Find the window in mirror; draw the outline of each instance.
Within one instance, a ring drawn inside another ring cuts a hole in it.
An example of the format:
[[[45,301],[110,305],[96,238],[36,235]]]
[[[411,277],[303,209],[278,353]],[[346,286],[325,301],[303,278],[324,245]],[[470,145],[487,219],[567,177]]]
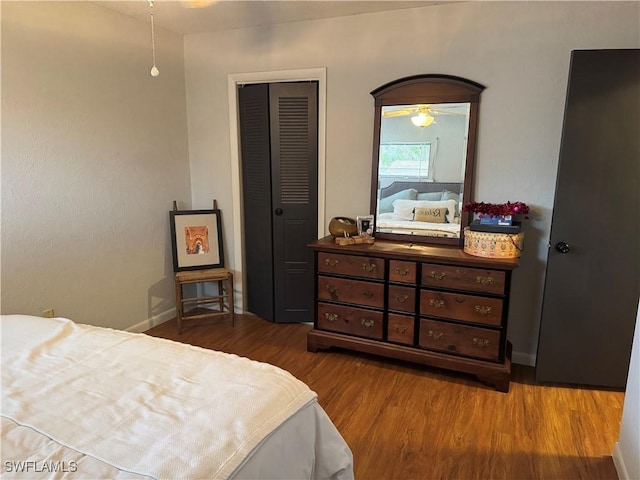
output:
[[[432,180],[431,171],[431,142],[386,142],[380,144],[380,163],[379,178],[381,186],[387,186],[397,180],[402,180],[417,179],[417,181],[428,181]]]

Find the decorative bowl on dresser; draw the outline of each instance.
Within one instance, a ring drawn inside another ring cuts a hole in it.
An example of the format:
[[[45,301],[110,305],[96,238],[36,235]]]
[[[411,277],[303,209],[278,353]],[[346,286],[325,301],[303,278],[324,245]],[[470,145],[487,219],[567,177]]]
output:
[[[506,337],[511,274],[518,265],[518,258],[490,259],[468,255],[458,246],[434,246],[382,240],[374,244],[339,246],[328,236],[309,245],[315,251],[316,267],[316,309],[313,330],[308,334],[307,347],[309,351],[338,347],[471,374],[502,392],[508,392],[511,374],[511,347]]]

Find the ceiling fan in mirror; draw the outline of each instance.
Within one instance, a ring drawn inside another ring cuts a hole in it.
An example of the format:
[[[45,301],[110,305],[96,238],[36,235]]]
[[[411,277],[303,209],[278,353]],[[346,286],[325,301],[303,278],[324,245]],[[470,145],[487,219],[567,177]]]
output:
[[[420,127],[426,127],[430,125],[434,122],[436,116],[441,115],[453,115],[466,117],[468,114],[468,104],[463,104],[453,103],[451,104],[439,104],[435,105],[423,104],[410,105],[390,106],[383,107],[382,112],[382,118],[388,118],[406,116],[411,116],[411,120],[414,125]]]

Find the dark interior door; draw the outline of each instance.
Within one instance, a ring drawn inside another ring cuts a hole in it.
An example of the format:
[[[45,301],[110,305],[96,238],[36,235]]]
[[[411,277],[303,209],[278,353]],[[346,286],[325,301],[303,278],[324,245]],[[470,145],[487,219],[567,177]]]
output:
[[[306,246],[317,238],[317,169],[317,83],[313,82],[270,84],[272,196],[274,282],[276,286],[274,294],[275,321],[280,322],[307,322],[313,320],[314,280],[314,253]]]
[[[317,168],[317,82],[287,83],[247,85],[239,88],[240,125],[242,161],[245,265],[248,310],[265,319],[278,322],[305,322],[313,320],[313,255],[306,245],[317,238]]]
[[[573,51],[572,56],[554,208],[536,367],[536,380],[546,382],[557,382],[621,388],[626,384],[640,285],[640,49]]]
[[[273,294],[274,284],[272,229],[271,171],[270,150],[269,98],[268,84],[245,85],[238,89],[240,128],[240,144],[242,156],[242,181],[244,222],[245,290],[248,310],[266,320],[273,321],[275,316]]]

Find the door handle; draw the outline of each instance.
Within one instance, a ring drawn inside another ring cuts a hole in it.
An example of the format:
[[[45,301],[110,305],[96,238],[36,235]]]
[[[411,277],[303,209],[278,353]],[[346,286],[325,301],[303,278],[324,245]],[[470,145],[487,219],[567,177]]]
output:
[[[569,253],[570,249],[570,245],[565,242],[561,241],[555,245],[555,249],[559,252],[563,254]]]
[[[276,208],[274,213],[279,216],[283,214],[283,209],[281,208]]]

